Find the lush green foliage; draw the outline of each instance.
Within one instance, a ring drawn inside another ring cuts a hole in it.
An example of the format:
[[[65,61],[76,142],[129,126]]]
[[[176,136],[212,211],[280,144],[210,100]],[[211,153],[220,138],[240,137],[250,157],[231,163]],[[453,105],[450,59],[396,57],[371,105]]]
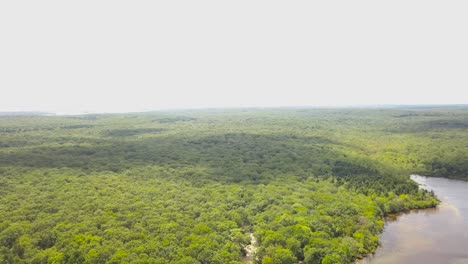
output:
[[[411,172],[462,178],[467,176],[468,108],[370,109],[292,109],[208,111],[55,117],[33,116],[0,117],[0,263],[241,263],[252,232],[258,241],[256,259],[262,263],[294,263],[301,259],[305,263],[348,263],[375,250],[385,215],[413,208],[429,207],[438,203],[432,194],[421,190],[407,177]]]

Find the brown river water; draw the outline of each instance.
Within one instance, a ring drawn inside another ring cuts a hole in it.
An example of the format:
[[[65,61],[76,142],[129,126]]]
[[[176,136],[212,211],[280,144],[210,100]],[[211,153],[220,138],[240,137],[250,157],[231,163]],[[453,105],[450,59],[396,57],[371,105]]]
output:
[[[396,263],[400,264],[409,263],[440,264],[448,263],[455,264],[468,263],[468,181],[462,181],[412,175],[413,180],[421,184],[421,188],[433,190],[437,196],[441,200],[441,204],[436,208],[420,210],[416,210],[400,215],[393,219],[388,219],[380,239],[381,246],[377,249],[377,253],[357,262],[363,264],[391,264]]]

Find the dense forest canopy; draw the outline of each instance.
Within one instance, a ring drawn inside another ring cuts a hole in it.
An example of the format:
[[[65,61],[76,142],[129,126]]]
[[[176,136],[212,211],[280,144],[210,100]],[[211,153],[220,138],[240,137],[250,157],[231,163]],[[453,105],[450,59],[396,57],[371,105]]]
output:
[[[252,242],[251,233],[256,238],[254,263],[349,263],[374,251],[378,245],[378,235],[382,231],[384,216],[404,210],[434,206],[437,202],[433,194],[420,189],[408,177],[411,173],[463,179],[468,178],[468,106],[450,107],[364,108],[312,109],[308,108],[207,110],[70,116],[0,115],[0,263],[246,263],[246,246]]]

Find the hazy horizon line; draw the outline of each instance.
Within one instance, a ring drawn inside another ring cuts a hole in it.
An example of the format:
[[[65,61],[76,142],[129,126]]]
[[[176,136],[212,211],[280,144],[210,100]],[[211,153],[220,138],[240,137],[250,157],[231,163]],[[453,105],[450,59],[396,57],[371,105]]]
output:
[[[43,115],[66,116],[80,115],[97,114],[114,114],[137,113],[164,112],[196,111],[213,110],[231,110],[254,109],[258,110],[265,109],[317,109],[364,108],[372,109],[385,108],[401,108],[410,107],[414,108],[435,107],[468,107],[468,103],[464,103],[424,104],[413,103],[415,104],[348,104],[326,105],[295,105],[273,106],[218,106],[208,107],[166,108],[142,109],[126,111],[90,111],[92,110],[62,111],[58,110],[54,111],[32,110],[1,110],[0,114],[7,115],[25,115],[29,114],[34,115]]]

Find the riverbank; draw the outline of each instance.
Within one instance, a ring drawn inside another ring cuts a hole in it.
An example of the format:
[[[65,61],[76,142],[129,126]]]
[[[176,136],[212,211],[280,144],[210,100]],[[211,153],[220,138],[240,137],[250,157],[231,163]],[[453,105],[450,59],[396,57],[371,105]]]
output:
[[[464,204],[467,199],[468,182],[443,178],[437,178],[412,175],[412,179],[420,184],[420,188],[435,192],[441,202],[437,207],[425,209],[411,210],[386,219],[385,229],[380,238],[380,246],[375,253],[361,260],[356,261],[356,263],[363,264],[416,263],[443,264],[468,263],[468,253],[465,248],[468,243],[468,206]]]

